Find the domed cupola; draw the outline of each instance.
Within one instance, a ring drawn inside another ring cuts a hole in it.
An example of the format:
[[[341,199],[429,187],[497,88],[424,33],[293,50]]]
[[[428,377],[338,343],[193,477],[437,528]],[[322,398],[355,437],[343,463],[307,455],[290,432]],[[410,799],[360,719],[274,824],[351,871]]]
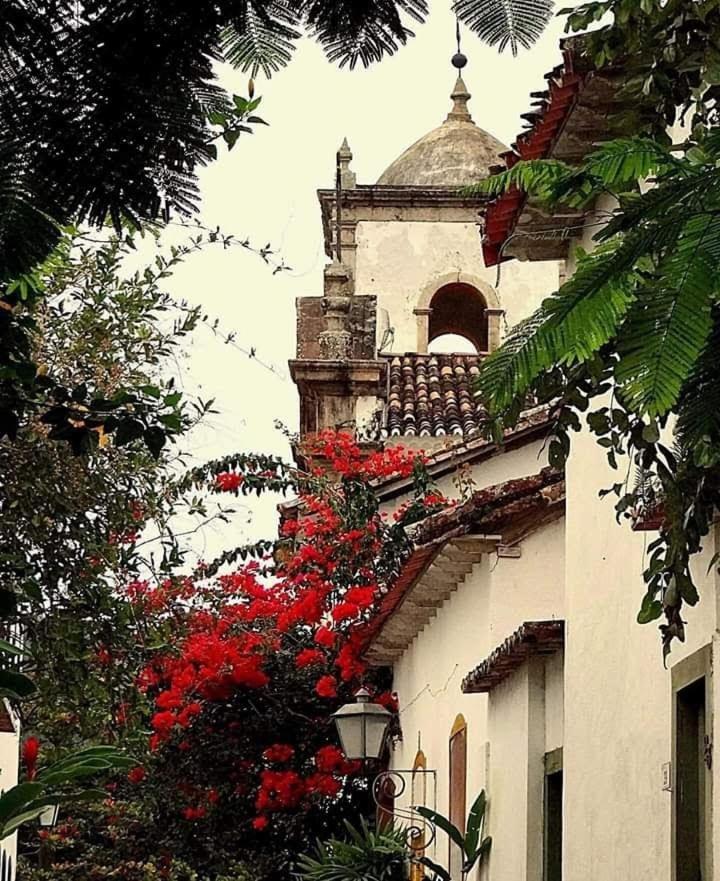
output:
[[[404,151],[385,171],[378,180],[378,185],[422,187],[460,187],[470,185],[490,175],[490,167],[501,165],[500,154],[509,151],[500,141],[474,123],[467,106],[470,95],[460,73],[452,93],[453,107],[443,124],[430,131]],[[452,63],[459,68],[464,67],[465,57],[457,54]]]

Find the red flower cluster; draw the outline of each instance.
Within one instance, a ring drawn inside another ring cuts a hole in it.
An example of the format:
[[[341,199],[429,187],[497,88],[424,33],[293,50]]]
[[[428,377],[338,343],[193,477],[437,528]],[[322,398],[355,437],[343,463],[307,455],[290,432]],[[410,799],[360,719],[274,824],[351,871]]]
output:
[[[135,768],[131,769],[128,773],[127,777],[130,783],[137,784],[141,783],[145,779],[147,775],[146,769],[141,766],[136,766]]]
[[[224,492],[231,492],[236,490],[240,487],[244,480],[243,475],[233,472],[226,472],[216,475],[216,490]]]
[[[325,675],[318,680],[315,687],[316,692],[320,697],[329,699],[337,697],[337,681],[335,677],[331,675]]]
[[[36,737],[28,737],[23,743],[21,756],[26,772],[28,780],[32,781],[35,777],[37,773],[37,765],[40,749],[40,740]]]
[[[273,764],[280,764],[285,763],[291,760],[295,754],[295,750],[291,745],[285,744],[274,744],[264,750],[262,754],[264,759]]]
[[[281,705],[284,682],[271,680],[275,670],[291,671],[296,678],[294,688],[307,695],[311,713],[317,713],[317,696],[329,704],[320,721],[324,726],[333,701],[348,699],[366,673],[362,658],[363,630],[388,588],[383,573],[394,571],[402,541],[397,541],[398,526],[389,527],[374,504],[370,483],[378,479],[411,475],[422,461],[418,454],[398,447],[367,453],[346,434],[323,433],[310,448],[311,479],[299,482],[298,512],[282,523],[283,555],[253,560],[213,581],[169,580],[156,587],[140,581],[127,585],[127,595],[143,609],[182,622],[183,629],[174,650],[158,657],[143,673],[141,685],[155,700],[152,744],[155,749],[171,743],[184,752],[203,742],[205,735],[224,734],[231,745],[238,742],[235,730],[217,731],[215,719],[246,700],[252,708],[266,694]],[[317,798],[336,798],[342,791],[344,778],[358,769],[335,746],[329,744],[314,752],[300,741],[267,745],[227,783],[232,793],[254,797],[256,830],[267,828],[269,815],[277,811],[305,810]],[[264,471],[245,461],[242,474],[227,470],[215,476],[215,489],[234,492],[243,484],[278,489],[279,473],[263,464]],[[203,818],[214,802],[188,789],[183,815],[192,822]]]

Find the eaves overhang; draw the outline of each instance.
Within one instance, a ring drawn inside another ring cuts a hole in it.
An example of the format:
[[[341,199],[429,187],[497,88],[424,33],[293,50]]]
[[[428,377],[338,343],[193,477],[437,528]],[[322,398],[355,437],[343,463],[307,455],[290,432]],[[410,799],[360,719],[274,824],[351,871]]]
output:
[[[472,671],[463,679],[462,692],[466,694],[477,693],[488,693],[517,670],[533,656],[554,654],[564,648],[565,626],[563,619],[525,622]]]

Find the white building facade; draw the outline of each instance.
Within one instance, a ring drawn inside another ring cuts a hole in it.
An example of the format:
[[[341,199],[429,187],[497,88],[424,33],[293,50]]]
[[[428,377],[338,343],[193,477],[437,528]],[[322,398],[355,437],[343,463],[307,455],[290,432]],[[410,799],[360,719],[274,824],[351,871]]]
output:
[[[719,545],[713,532],[695,563],[702,601],[687,612],[687,642],[675,645],[664,668],[657,629],[636,624],[649,533],[616,523],[613,505],[597,495],[614,481],[603,451],[588,432],[577,434],[565,474],[548,469],[544,447],[550,416],[543,407],[526,412],[501,448],[484,439],[477,428],[483,412],[471,393],[483,356],[501,343],[504,328],[530,315],[572,270],[573,242],[589,245],[602,215],[543,217],[514,192],[492,204],[458,192],[504,162],[549,155],[576,162],[602,137],[615,88],[615,77],[586,70],[567,48],[512,152],[474,124],[469,111],[467,90],[459,77],[447,120],[397,158],[374,186],[358,185],[350,168],[351,152],[345,143],[340,156],[340,192],[319,192],[328,254],[336,258],[326,273],[325,295],[298,300],[298,357],[290,365],[299,390],[303,434],[329,427],[354,428],[372,443],[401,443],[427,449],[438,488],[460,500],[454,511],[433,516],[417,527],[414,551],[384,602],[366,651],[369,663],[392,667],[403,737],[394,747],[390,763],[407,781],[403,804],[427,804],[461,825],[474,798],[483,787],[490,798],[487,831],[494,843],[480,877],[497,881],[703,881],[720,877],[720,845],[713,772],[715,681],[712,674],[718,647],[717,575],[707,567]],[[440,834],[427,852],[459,878],[458,856]],[[408,487],[390,482],[381,489],[386,510],[402,505]],[[467,343],[462,352],[446,349],[460,337]],[[573,230],[561,236],[547,230]]]

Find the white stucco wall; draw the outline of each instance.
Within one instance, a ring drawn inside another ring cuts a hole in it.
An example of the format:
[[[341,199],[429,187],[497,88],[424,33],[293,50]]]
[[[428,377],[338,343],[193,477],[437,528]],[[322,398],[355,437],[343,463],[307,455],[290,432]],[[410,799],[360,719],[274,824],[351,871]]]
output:
[[[472,491],[478,490],[501,483],[514,478],[530,476],[538,473],[547,463],[543,439],[514,449],[498,453],[490,458],[470,466],[469,475],[473,482]],[[435,487],[449,499],[460,499],[460,494],[457,479],[456,469],[435,479]],[[390,514],[407,501],[407,495],[384,501],[379,507],[382,512]],[[414,445],[419,449],[424,449],[422,444]]]
[[[419,304],[423,292],[437,279],[439,287],[446,283],[448,274],[461,273],[476,277],[482,284],[496,291],[508,325],[513,325],[533,311],[547,294],[558,287],[558,263],[531,264],[515,261],[503,265],[497,287],[497,268],[485,268],[477,224],[469,223],[430,221],[365,221],[358,223],[355,285],[357,293],[377,295],[378,311],[387,310],[395,335],[392,351],[399,353],[418,351],[418,320],[413,311]]]
[[[10,712],[17,729],[15,733],[4,732],[0,734],[0,792],[4,792],[17,784],[19,772],[19,759],[20,745],[19,722],[11,710]],[[1,851],[11,858],[13,867],[15,866],[17,851],[17,833],[5,838],[0,844]]]
[[[507,853],[514,852],[518,835],[526,835],[525,813],[513,794],[520,785],[516,745],[521,735],[517,719],[522,717],[527,732],[528,699],[521,704],[500,702],[501,711],[488,715],[488,696],[461,694],[461,680],[524,621],[557,618],[563,615],[563,564],[564,524],[560,520],[537,531],[522,542],[522,557],[515,559],[487,555],[413,641],[394,667],[394,688],[399,694],[403,739],[394,750],[392,766],[397,769],[411,769],[418,748],[424,750],[428,768],[437,771],[436,809],[447,815],[449,806],[448,776],[450,731],[458,714],[463,714],[467,723],[468,764],[467,773],[467,798],[468,808],[482,787],[487,789],[493,802],[489,819],[489,834],[508,835]],[[446,839],[439,835],[432,858],[446,864],[449,849]],[[520,671],[503,686],[511,694],[522,684],[524,674]],[[543,717],[533,728],[534,736],[544,745],[546,725]],[[558,703],[556,682],[554,700],[549,701],[554,713]],[[561,718],[549,724],[552,731],[562,725]],[[504,793],[496,809],[494,799],[500,790]],[[504,874],[492,877],[513,879],[521,875]],[[527,805],[527,785],[521,806]]]
[[[615,881],[621,877],[641,881],[670,879],[671,817],[671,794],[662,790],[662,765],[671,760],[672,695],[670,670],[663,667],[658,629],[655,625],[640,626],[635,619],[644,590],[645,547],[657,534],[632,532],[627,524],[616,524],[612,501],[598,502],[597,492],[614,481],[603,451],[586,432],[576,438],[568,469],[567,542],[566,551],[567,613],[565,703],[565,860],[567,881]],[[712,535],[694,567],[702,587],[700,605],[683,610],[687,626],[687,643],[674,644],[668,667],[712,641],[715,627],[715,577],[704,575],[716,546]]]
[[[673,665],[712,642],[717,669],[717,574],[707,568],[718,546],[717,529],[713,529],[693,567],[701,595],[700,604],[682,611],[688,630],[685,644],[675,642],[665,670],[657,625],[637,625],[636,616],[645,587],[641,576],[646,564],[646,548],[658,533],[633,532],[627,522],[617,525],[611,497],[601,502],[597,493],[617,481],[617,473],[610,469],[604,453],[587,430],[574,437],[567,473],[565,706],[564,742],[564,877],[566,881],[671,880],[672,794],[662,788],[662,766],[672,759],[672,711],[671,670]],[[613,209],[612,199],[601,200],[579,244],[591,251],[600,213]],[[719,878],[720,834],[714,823],[715,869],[712,878]],[[720,817],[720,787],[714,787],[714,814]],[[716,706],[719,692],[717,675],[713,683]],[[576,263],[571,252],[567,272],[572,272]],[[715,713],[714,740],[720,734]]]

